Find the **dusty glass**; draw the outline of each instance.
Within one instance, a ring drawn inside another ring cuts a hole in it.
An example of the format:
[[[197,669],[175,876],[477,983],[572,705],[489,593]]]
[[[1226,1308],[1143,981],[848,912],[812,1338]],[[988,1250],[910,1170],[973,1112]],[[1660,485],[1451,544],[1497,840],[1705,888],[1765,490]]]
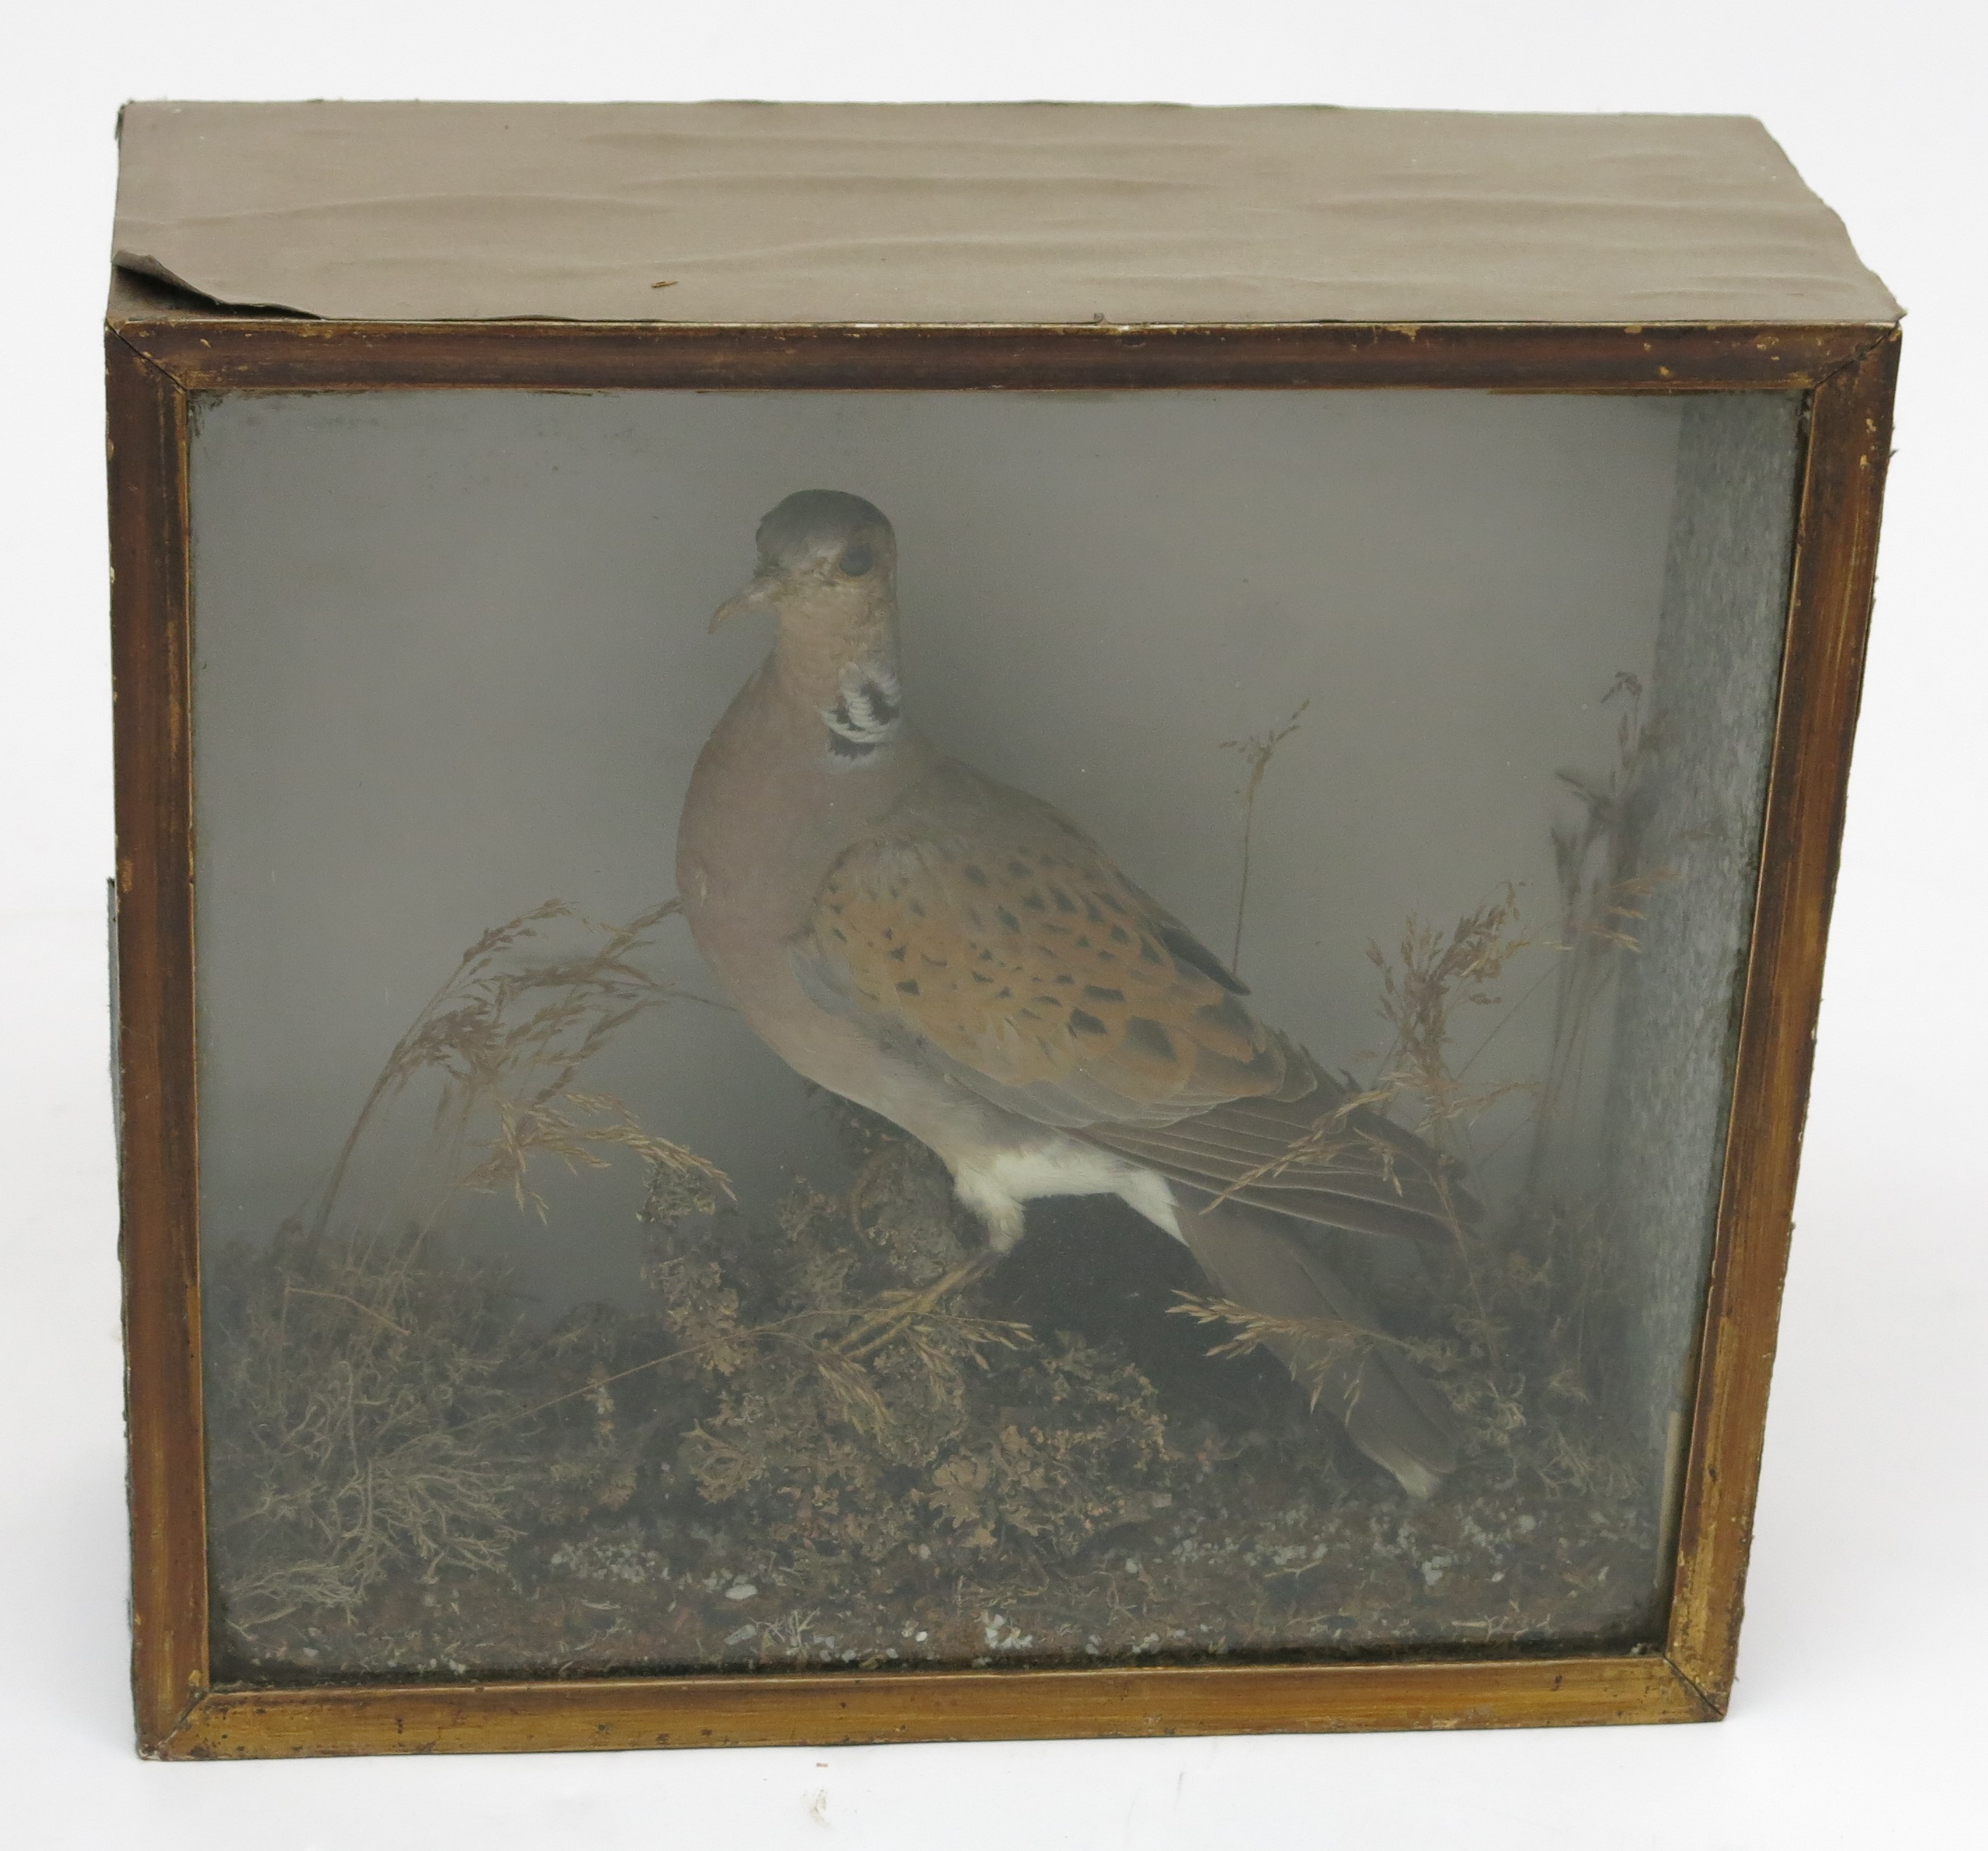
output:
[[[211,1536],[222,1663],[248,1679],[807,1664],[1034,1664],[1624,1647],[1656,1642],[1726,1113],[1787,595],[1799,400],[1777,394],[1608,397],[1438,391],[802,394],[370,392],[206,397],[191,440],[200,1141]],[[820,606],[825,681],[729,757],[693,868],[716,893],[679,894],[678,825],[705,745],[783,624],[805,643]],[[838,1097],[843,1083],[922,1126],[958,1100],[1030,1158],[1005,1169]],[[796,1053],[796,992],[895,1076]],[[915,735],[928,778],[882,822],[857,793]],[[999,1000],[966,989],[982,950],[1037,981]],[[755,543],[762,515],[804,490],[862,499],[803,503]],[[783,963],[733,951],[739,932],[780,944]]]

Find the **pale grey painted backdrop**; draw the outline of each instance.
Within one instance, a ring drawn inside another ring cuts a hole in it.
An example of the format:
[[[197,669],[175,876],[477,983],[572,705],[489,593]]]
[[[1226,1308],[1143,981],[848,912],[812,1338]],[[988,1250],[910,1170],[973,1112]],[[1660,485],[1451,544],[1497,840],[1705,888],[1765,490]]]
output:
[[[669,894],[676,809],[702,739],[766,643],[744,623],[708,638],[707,614],[749,570],[758,515],[797,487],[849,488],[881,505],[900,532],[910,701],[928,731],[985,768],[1061,803],[1219,949],[1229,947],[1238,876],[1242,763],[1220,743],[1310,709],[1276,756],[1259,799],[1243,969],[1265,1013],[1337,1064],[1378,1042],[1368,940],[1392,941],[1412,910],[1446,924],[1510,878],[1540,920],[1553,910],[1547,834],[1558,767],[1607,765],[1616,718],[1599,700],[1618,670],[1649,674],[1662,599],[1679,434],[1675,400],[1447,393],[1108,394],[397,394],[232,396],[201,408],[194,464],[203,1181],[209,1234],[261,1231],[292,1210],[322,1172],[387,1049],[463,947],[487,927],[554,895],[616,918]],[[818,1117],[786,1072],[724,1012],[681,1008],[624,1042],[603,1074],[655,1129],[705,1150],[758,1191],[833,1161]],[[483,1219],[550,1302],[631,1284],[637,1234],[627,1180],[580,1191],[551,1234],[494,1208]],[[1546,1023],[1536,1008],[1499,1037],[1498,1071],[1536,1065]],[[662,967],[708,991],[686,937],[672,931]],[[353,1200],[373,1213],[391,1201],[383,1172]]]

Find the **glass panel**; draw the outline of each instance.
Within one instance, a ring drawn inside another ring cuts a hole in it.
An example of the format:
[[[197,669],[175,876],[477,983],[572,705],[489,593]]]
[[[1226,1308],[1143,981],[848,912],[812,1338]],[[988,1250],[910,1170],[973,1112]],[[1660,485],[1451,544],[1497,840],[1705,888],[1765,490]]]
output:
[[[225,1674],[252,1678],[1614,1649],[1660,1637],[1668,1520],[1714,1206],[1786,596],[1799,402],[1783,394],[1611,397],[1389,393],[229,394],[200,406],[194,464],[201,1123],[214,1566]]]

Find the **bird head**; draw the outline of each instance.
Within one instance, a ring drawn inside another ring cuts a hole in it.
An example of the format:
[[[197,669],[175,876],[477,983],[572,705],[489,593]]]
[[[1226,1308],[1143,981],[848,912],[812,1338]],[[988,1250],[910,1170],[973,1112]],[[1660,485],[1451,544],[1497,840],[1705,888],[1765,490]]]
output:
[[[778,617],[783,630],[796,624],[817,630],[860,630],[888,626],[894,611],[896,547],[891,525],[879,509],[861,497],[833,490],[812,489],[790,495],[764,516],[756,532],[757,559],[753,576],[745,587],[718,607],[712,620],[712,630],[739,615],[764,614]]]

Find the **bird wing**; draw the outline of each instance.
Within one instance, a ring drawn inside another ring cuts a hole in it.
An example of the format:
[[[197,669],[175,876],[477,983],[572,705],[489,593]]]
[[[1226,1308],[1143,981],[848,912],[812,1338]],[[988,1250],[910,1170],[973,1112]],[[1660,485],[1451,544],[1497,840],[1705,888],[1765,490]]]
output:
[[[1100,848],[1051,806],[949,762],[938,767],[833,863],[789,951],[803,988],[820,1005],[866,1022],[881,1039],[990,1102],[1036,1123],[1073,1131],[1202,1193],[1226,1195],[1331,1226],[1422,1236],[1453,1227],[1460,1198],[1427,1145],[1365,1107],[1287,1039],[1264,1026],[1240,999],[1246,989],[1179,920],[1125,877]]]
[[[1182,923],[1124,877],[1100,849],[1050,806],[951,764],[923,779],[871,833],[849,846],[830,867],[793,951],[802,983],[819,1002],[867,1018],[889,1039],[928,1053],[968,1086],[1040,1122],[1076,1128],[1103,1120],[1164,1123],[1229,1099],[1277,1093],[1291,1067],[1288,1045],[1258,1022],[1238,998],[1243,988]]]
[[[1294,1050],[1313,1084],[1296,1096],[1238,1098],[1170,1124],[1095,1123],[1081,1135],[1204,1195],[1274,1211],[1324,1226],[1419,1239],[1445,1239],[1483,1213],[1452,1162],[1417,1136],[1358,1100],[1351,1089],[1316,1067],[1302,1050]]]

